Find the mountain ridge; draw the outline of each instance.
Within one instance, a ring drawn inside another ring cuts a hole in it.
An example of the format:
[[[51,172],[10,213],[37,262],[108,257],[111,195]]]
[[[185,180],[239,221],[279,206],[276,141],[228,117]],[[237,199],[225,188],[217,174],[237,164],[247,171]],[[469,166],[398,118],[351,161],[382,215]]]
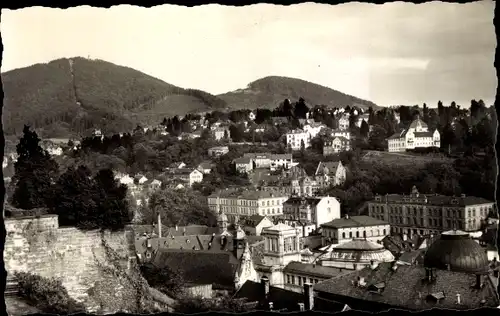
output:
[[[163,117],[216,110],[255,109],[259,107],[274,108],[285,99],[297,100],[302,96],[310,105],[322,104],[334,106],[358,105],[363,108],[370,106],[377,107],[374,103],[344,94],[336,90],[303,80],[288,77],[268,76],[249,83],[246,88],[218,95],[214,95],[201,90],[181,88],[132,68],[97,59],[92,60],[80,57],[58,59],[8,71],[1,74],[5,94],[3,113],[4,131],[6,135],[19,135],[25,123],[37,129],[43,137],[80,136],[87,134],[97,126],[106,133],[116,133],[131,130],[138,124],[158,124]]]

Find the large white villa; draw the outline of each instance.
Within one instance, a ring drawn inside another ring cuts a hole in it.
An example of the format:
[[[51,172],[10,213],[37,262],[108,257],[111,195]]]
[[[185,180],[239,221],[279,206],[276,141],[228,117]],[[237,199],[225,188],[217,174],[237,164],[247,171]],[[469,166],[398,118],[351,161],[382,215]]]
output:
[[[440,146],[440,134],[437,129],[433,131],[429,131],[427,124],[420,119],[418,116],[410,125],[409,127],[401,132],[395,134],[391,136],[387,139],[388,143],[388,152],[397,152],[406,151],[407,149],[424,148],[434,147],[439,148]]]

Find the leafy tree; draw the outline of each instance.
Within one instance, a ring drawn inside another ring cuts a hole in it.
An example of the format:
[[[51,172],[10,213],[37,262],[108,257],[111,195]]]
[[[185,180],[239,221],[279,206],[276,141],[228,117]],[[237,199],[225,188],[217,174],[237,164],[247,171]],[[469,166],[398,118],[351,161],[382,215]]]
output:
[[[19,283],[20,291],[20,295],[26,299],[32,304],[45,313],[52,314],[69,314],[82,312],[86,311],[84,306],[70,297],[66,289],[62,284],[61,281],[54,278],[47,278],[34,274],[23,272],[14,273]]]
[[[245,129],[243,124],[234,125],[234,124],[229,127],[229,131],[231,136],[231,139],[235,142],[239,142],[243,141],[243,140]]]
[[[175,190],[166,188],[155,192],[151,196],[149,200],[149,211],[153,214],[160,214],[162,218],[162,222],[167,226],[184,225],[196,224],[203,225],[210,225],[215,224],[216,216],[213,212],[209,210],[204,197],[197,195],[193,190]],[[146,218],[151,218],[155,215],[151,216],[146,216]],[[144,223],[148,225],[152,223]]]
[[[29,127],[25,125],[23,132],[23,136],[17,146],[18,159],[14,166],[15,174],[12,180],[15,187],[12,199],[13,206],[23,209],[31,209],[50,205],[52,198],[52,190],[51,186],[58,172],[58,165],[50,156],[47,151],[43,150],[39,145],[40,139],[35,131],[30,131]]]
[[[165,267],[161,269],[156,268],[153,264],[145,264],[140,267],[141,274],[147,281],[150,286],[155,288],[164,293],[172,297],[178,297],[184,294],[183,287],[184,289],[184,281],[182,273],[169,268],[170,267]]]
[[[114,177],[113,171],[109,169],[103,169],[98,172],[94,179],[95,179],[97,190],[98,206],[100,227],[115,230],[122,228],[131,221],[133,215],[129,212],[129,208],[127,196],[127,186],[119,183]]]
[[[368,137],[369,131],[369,126],[368,124],[364,119],[361,124],[360,131],[361,136],[364,137]]]
[[[295,117],[305,119],[309,111],[309,107],[306,104],[304,99],[302,98],[301,97],[297,103],[296,103],[294,111]]]
[[[387,147],[386,144],[386,138],[387,132],[384,128],[379,125],[376,125],[372,127],[372,131],[369,136],[369,140],[368,141],[372,149],[379,150],[383,150]]]

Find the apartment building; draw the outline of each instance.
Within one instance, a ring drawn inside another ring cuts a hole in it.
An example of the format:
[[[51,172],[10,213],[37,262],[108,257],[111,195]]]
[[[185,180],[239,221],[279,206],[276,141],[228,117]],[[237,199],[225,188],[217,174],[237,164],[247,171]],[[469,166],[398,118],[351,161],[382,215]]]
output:
[[[293,130],[286,134],[286,142],[287,146],[293,150],[299,150],[302,148],[302,144],[303,144],[305,149],[310,147],[310,138],[311,140],[310,134],[303,130],[297,129]]]
[[[283,215],[283,204],[287,199],[288,197],[278,192],[273,192],[242,189],[236,190],[228,189],[212,194],[207,198],[209,208],[215,212],[219,212],[220,211],[227,215],[229,220],[234,222],[236,220],[242,217],[248,217],[255,215],[266,216],[271,219],[276,216]]]
[[[388,222],[391,226],[392,233],[404,234],[410,237],[416,234],[420,235],[435,234],[454,229],[465,231],[470,233],[479,231],[481,227],[481,220],[486,218],[490,211],[494,210],[494,202],[482,198],[462,195],[460,197],[439,195],[435,194],[420,194],[415,186],[414,186],[410,195],[389,194],[384,196],[375,196],[374,200],[368,203],[369,216]]]
[[[291,197],[283,204],[285,221],[288,225],[292,225],[294,221],[301,224],[312,224],[318,230],[322,224],[329,222],[340,217],[340,202],[334,197],[327,196],[325,197]],[[306,232],[305,237],[311,232]]]

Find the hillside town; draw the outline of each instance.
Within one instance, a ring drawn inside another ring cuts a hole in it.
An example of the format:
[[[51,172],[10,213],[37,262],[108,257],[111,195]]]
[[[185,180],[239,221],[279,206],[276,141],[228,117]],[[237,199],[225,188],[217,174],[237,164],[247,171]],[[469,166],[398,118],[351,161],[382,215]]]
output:
[[[497,306],[498,265],[495,244],[498,220],[494,199],[462,193],[446,194],[446,187],[431,186],[425,181],[403,185],[412,189],[381,193],[387,188],[373,187],[359,200],[349,194],[360,178],[357,171],[366,155],[378,153],[411,157],[480,157],[491,155],[487,148],[474,144],[474,151],[464,154],[455,145],[452,152],[441,144],[454,145],[434,127],[429,129],[433,109],[412,108],[407,116],[403,107],[376,111],[352,107],[339,108],[309,107],[301,100],[294,103],[287,99],[274,111],[249,111],[217,112],[164,119],[161,124],[109,136],[100,129],[79,140],[41,140],[27,125],[20,143],[32,143],[4,155],[4,170],[14,163],[15,175],[3,179],[11,187],[5,201],[10,205],[5,215],[9,221],[54,217],[58,228],[73,226],[82,229],[125,229],[135,237],[127,243],[129,268],[137,265],[143,278],[164,297],[157,299],[170,308],[188,313],[227,307],[228,311],[249,310],[297,311],[302,310],[338,311],[350,309],[374,311],[396,308],[414,311],[433,307],[463,309]],[[21,182],[42,180],[25,176],[36,159],[43,159],[42,167],[55,172],[64,165],[68,167],[48,190],[62,201],[56,205],[37,200]],[[91,218],[87,204],[95,198],[79,195],[85,187],[82,176],[95,174],[96,186],[105,181],[115,182],[103,198],[121,205],[91,212],[108,212],[115,220]],[[154,167],[148,162],[124,167],[119,161],[119,148],[132,148],[143,159],[151,156],[150,142],[166,143],[171,153]],[[494,111],[475,102],[472,111],[460,109],[460,122],[491,122]],[[385,147],[377,147],[381,141],[372,134],[389,122],[400,130],[385,138]],[[8,295],[20,295],[12,276]],[[16,257],[12,253],[6,267],[16,269]],[[306,107],[304,118],[296,119],[302,106]],[[471,142],[480,125],[472,125]],[[457,108],[440,106],[441,113]],[[283,114],[285,104],[290,104],[289,113]],[[111,190],[126,190],[118,195]],[[404,299],[399,293],[405,287]],[[84,162],[88,167],[75,167]]]

